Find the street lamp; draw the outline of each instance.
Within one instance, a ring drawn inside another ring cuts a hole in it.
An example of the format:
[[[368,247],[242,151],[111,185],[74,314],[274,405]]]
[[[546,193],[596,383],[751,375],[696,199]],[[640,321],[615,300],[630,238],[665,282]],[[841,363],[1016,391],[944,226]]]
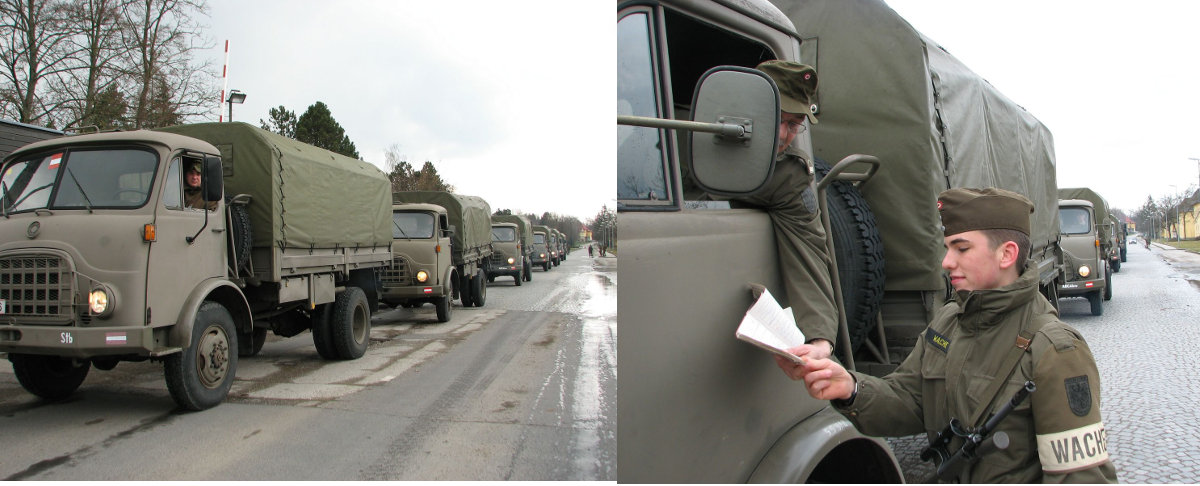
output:
[[[233,121],[232,110],[232,104],[236,103],[238,104],[242,104],[246,98],[246,94],[235,89],[230,91],[227,101],[229,108],[229,121],[232,122]]]

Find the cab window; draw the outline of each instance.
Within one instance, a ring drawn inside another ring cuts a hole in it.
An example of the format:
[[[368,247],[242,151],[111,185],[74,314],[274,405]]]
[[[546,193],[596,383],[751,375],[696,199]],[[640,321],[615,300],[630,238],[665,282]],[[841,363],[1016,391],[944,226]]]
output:
[[[641,11],[624,16],[618,23],[618,63],[617,110],[619,115],[631,115],[660,118],[667,115],[659,104],[656,94],[649,12]],[[668,200],[667,167],[667,157],[664,148],[664,130],[653,128],[617,125],[618,171],[617,192],[619,200]]]
[[[1086,208],[1060,208],[1060,228],[1062,234],[1086,234],[1090,232],[1092,227],[1090,215]]]
[[[511,242],[516,241],[516,229],[511,227],[492,227],[492,242]]]

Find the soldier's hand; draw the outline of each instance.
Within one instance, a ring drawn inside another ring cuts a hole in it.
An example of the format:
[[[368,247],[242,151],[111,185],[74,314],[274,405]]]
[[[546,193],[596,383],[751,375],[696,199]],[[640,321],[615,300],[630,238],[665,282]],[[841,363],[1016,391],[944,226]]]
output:
[[[828,359],[809,359],[806,364],[803,376],[808,390],[811,396],[819,400],[850,399],[854,389],[854,378],[840,364]]]
[[[748,286],[751,292],[753,298],[756,302],[758,299],[766,289],[763,285],[756,283],[749,283]]]

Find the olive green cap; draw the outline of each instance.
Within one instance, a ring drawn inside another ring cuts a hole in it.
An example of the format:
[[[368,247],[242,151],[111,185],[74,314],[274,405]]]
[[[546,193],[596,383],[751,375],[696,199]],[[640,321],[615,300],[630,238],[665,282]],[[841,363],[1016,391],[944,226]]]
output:
[[[975,189],[971,188],[957,188],[943,191],[938,198],[937,206],[941,216],[945,237],[973,230],[1000,229],[1016,230],[1030,236],[1030,215],[1034,210],[1034,205],[1028,198],[1015,192],[996,188]]]
[[[815,69],[811,66],[791,61],[769,60],[759,64],[756,68],[770,76],[778,87],[780,95],[780,107],[783,112],[807,115],[810,123],[816,124],[817,120],[812,108],[814,101],[814,95],[818,82]]]
[[[192,163],[188,165],[188,171],[190,172],[194,171],[195,172],[202,172],[202,162],[197,160]]]

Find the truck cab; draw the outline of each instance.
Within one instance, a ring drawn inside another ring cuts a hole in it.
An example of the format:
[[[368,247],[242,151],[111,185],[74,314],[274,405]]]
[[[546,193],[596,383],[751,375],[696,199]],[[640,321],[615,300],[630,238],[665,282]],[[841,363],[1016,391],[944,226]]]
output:
[[[382,285],[381,300],[389,305],[413,308],[428,302],[435,305],[438,322],[448,322],[451,316],[452,302],[459,294],[451,256],[451,237],[454,231],[450,226],[446,209],[435,204],[419,203],[393,204],[392,218],[393,256],[392,264],[384,273],[381,280]]]
[[[516,223],[492,222],[492,230],[493,254],[489,257],[487,273],[489,282],[493,281],[496,276],[512,276],[516,286],[521,286],[525,267],[522,245],[520,241],[520,229]]]
[[[533,233],[533,251],[531,257],[531,261],[534,266],[540,266],[545,271],[549,271],[553,263],[550,248],[550,241],[548,229],[543,226],[535,225]]]
[[[1085,297],[1089,302],[1092,314],[1098,316],[1103,314],[1103,301],[1111,299],[1112,292],[1111,281],[1111,271],[1105,250],[1108,242],[1102,242],[1098,229],[1098,223],[1092,202],[1080,199],[1060,200],[1058,209],[1060,221],[1061,245],[1064,257],[1064,269],[1065,279],[1059,286],[1058,297]]]

